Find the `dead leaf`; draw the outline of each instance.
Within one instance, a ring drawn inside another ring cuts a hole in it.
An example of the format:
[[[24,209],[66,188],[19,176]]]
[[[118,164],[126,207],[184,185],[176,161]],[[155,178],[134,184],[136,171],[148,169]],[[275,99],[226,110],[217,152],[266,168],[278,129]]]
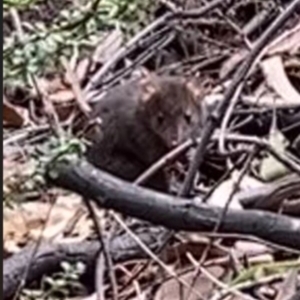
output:
[[[162,284],[158,290],[154,298],[156,300],[166,300],[173,299],[171,300],[182,299],[187,299],[188,291],[187,287],[182,287],[183,297],[180,297],[180,285],[176,279],[170,279]],[[202,295],[204,299],[207,299],[214,288],[214,284],[205,276],[201,273],[197,278],[195,282],[194,288]],[[213,275],[216,278],[220,279],[224,273],[224,269],[218,266],[207,267],[207,271]],[[192,284],[195,275],[195,271],[192,271],[180,276],[180,278],[189,284]],[[198,296],[191,292],[189,299],[194,300],[198,299]]]
[[[49,95],[47,100],[51,102],[53,105],[56,113],[60,121],[64,121],[68,120],[71,115],[74,111],[76,107],[75,106],[75,97],[73,91],[69,89],[63,89],[65,90],[61,90]]]
[[[297,276],[298,270],[296,269],[291,269],[288,273],[287,277],[285,279],[281,285],[281,287],[277,296],[275,299],[276,300],[287,300],[291,298],[293,296],[297,289]]]
[[[81,88],[80,83],[77,77],[77,75],[71,68],[69,63],[66,58],[61,58],[61,61],[66,71],[66,75],[68,78],[71,85],[72,89],[73,92],[79,108],[85,115],[88,115],[91,110],[90,106],[89,105],[86,101],[86,99],[84,93]]]
[[[22,108],[18,108],[12,105],[6,100],[4,96],[3,97],[3,125],[11,126],[20,128],[21,127],[25,124],[25,122],[24,118],[21,113],[17,110]]]
[[[64,196],[59,196],[54,206],[51,211],[49,219],[46,219],[52,204],[50,203],[31,202],[23,203],[13,209],[8,208],[4,208],[3,234],[4,248],[7,250],[15,248],[20,244],[25,244],[31,240],[36,240],[40,238],[41,232],[44,224],[47,222],[46,227],[41,236],[46,240],[57,241],[61,242],[64,238],[64,230],[70,220],[71,220],[78,209],[82,208],[83,205],[79,196],[71,194]],[[80,236],[83,241],[91,232],[91,222],[85,213],[78,222],[70,235]]]
[[[207,202],[208,204],[224,208],[237,181],[240,174],[239,171],[234,171],[229,179],[221,183],[209,198]],[[239,190],[242,191],[246,191],[251,189],[254,187],[259,187],[263,185],[262,183],[250,176],[244,176],[239,186]],[[234,195],[229,206],[229,207],[233,209],[237,209],[241,210],[242,206],[237,195]]]
[[[169,264],[173,263],[179,259],[182,267],[183,266],[190,263],[189,259],[187,258],[186,253],[190,253],[194,258],[198,260],[202,255],[206,248],[208,243],[209,243],[209,239],[200,234],[196,237],[197,233],[183,233],[179,234],[182,239],[179,243],[171,247],[166,248],[163,254],[165,262]],[[226,255],[225,251],[213,246],[208,253],[207,258],[208,259],[216,257],[220,257]],[[197,240],[199,241],[192,241],[192,239]]]
[[[105,36],[100,42],[95,51],[93,55],[93,61],[97,63],[102,63],[102,64],[108,61],[115,52],[121,47],[123,40],[123,36],[122,32],[118,26],[115,30]]]
[[[226,78],[226,77],[234,71],[237,67],[245,58],[249,52],[248,50],[244,49],[242,49],[230,56],[223,64],[220,71],[220,79]]]
[[[278,54],[281,54],[285,52],[292,54],[296,53],[298,50],[300,46],[300,21],[297,25],[290,30],[284,32],[275,40],[267,47],[266,53],[269,57],[270,56]]]
[[[270,250],[266,245],[259,243],[250,241],[246,241],[240,240],[242,241],[236,241],[235,244],[234,248],[235,248],[237,254],[242,257],[251,257],[251,262],[254,263],[265,262],[269,262],[273,261],[273,257],[272,256],[269,252],[270,252]]]
[[[264,180],[269,181],[276,179],[284,175],[288,172],[287,168],[280,162],[270,154],[268,153],[267,157],[263,158],[261,162],[260,171],[260,175]],[[278,153],[283,154],[285,153],[285,148],[287,144],[287,140],[286,139],[281,133],[279,130],[272,130],[271,134],[270,132],[269,142],[272,147],[277,150]]]
[[[61,76],[57,75],[50,79],[43,77],[38,78],[36,79],[37,85],[38,88],[41,93],[44,94],[50,95],[56,93],[57,91],[64,90],[67,88],[63,82]],[[37,92],[38,91],[34,90],[35,95],[38,96]]]
[[[91,63],[91,62],[90,58],[85,58],[81,60],[80,60],[76,67],[75,72],[79,82],[81,83],[85,80],[89,70]]]
[[[284,100],[286,104],[300,106],[300,95],[292,85],[287,77],[283,64],[281,56],[274,56],[266,59],[262,61],[261,65],[267,81],[268,85],[273,88],[276,93]]]
[[[56,92],[49,95],[49,100],[50,100],[54,103],[62,103],[74,101],[75,98],[74,95],[73,91],[70,89],[66,89],[57,91]]]

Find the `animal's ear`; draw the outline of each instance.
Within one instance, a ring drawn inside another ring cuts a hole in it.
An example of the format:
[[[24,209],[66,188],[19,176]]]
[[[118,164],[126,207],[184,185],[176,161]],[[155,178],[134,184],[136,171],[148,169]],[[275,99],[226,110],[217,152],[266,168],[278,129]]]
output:
[[[153,98],[153,96],[159,92],[159,86],[157,82],[156,76],[148,71],[144,75],[139,81],[142,93],[141,100],[142,102],[147,103],[149,100]]]

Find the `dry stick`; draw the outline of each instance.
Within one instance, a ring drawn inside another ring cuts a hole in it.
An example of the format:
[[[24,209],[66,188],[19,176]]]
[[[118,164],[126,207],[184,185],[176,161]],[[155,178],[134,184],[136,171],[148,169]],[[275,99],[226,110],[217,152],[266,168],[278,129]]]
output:
[[[230,293],[240,298],[247,300],[254,300],[256,299],[252,297],[244,294],[237,289],[233,287],[231,287],[225,284],[218,279],[212,274],[199,264],[191,254],[192,253],[187,253],[187,257],[193,265],[194,267],[198,269],[199,268],[202,274],[213,283],[224,290],[228,293]]]
[[[190,139],[185,142],[181,144],[163,156],[157,161],[147,169],[135,180],[133,184],[137,185],[141,185],[142,184],[159,170],[166,165],[171,161],[175,159],[176,157],[184,152],[195,144],[196,141],[194,141]]]
[[[91,111],[91,107],[88,104],[86,100],[83,92],[80,86],[80,84],[76,74],[75,73],[71,68],[70,64],[69,63],[65,57],[61,57],[61,62],[65,69],[68,77],[69,77],[72,88],[73,91],[79,108],[83,114],[87,116]]]
[[[50,207],[47,213],[46,217],[46,221],[42,227],[40,234],[40,235],[34,248],[33,249],[32,254],[29,260],[26,268],[22,278],[15,294],[13,299],[18,299],[18,297],[22,290],[25,285],[26,279],[28,276],[31,266],[32,263],[40,245],[42,241],[42,237],[51,213],[54,206],[54,202]],[[23,38],[24,34],[21,21],[20,20],[17,10],[13,7],[10,12],[11,12],[12,18],[14,22],[14,24],[16,28],[19,41],[23,44],[24,43],[24,39]],[[31,74],[34,83],[36,84],[35,77]]]
[[[107,248],[107,245],[102,236],[100,225],[97,218],[95,211],[92,205],[88,199],[84,198],[83,197],[84,202],[86,205],[88,209],[90,216],[92,219],[94,224],[97,237],[100,243],[100,246],[98,260],[99,261],[101,260],[102,252],[105,259],[107,270],[108,268],[109,277],[111,282],[113,293],[113,299],[116,300],[118,299],[118,295],[117,284],[114,272],[113,271],[112,260],[109,252]],[[103,292],[100,288],[99,282],[96,282],[97,298],[98,300],[102,299],[102,296],[101,296]],[[97,271],[96,277],[96,281],[98,281],[98,274],[102,275],[98,272]],[[102,277],[101,275],[100,278]]]
[[[243,33],[239,26],[219,9],[216,9],[216,12],[235,32],[244,39],[244,43],[246,44],[246,47],[250,49],[251,44],[249,40],[247,38]]]
[[[136,58],[133,61],[130,65],[125,67],[118,71],[114,72],[113,76],[109,76],[101,82],[101,89],[95,90],[88,94],[88,98],[89,102],[95,102],[100,100],[104,92],[106,92],[114,86],[118,82],[123,78],[127,76],[133,70],[136,65],[142,65],[154,55],[160,49],[164,48],[173,40],[175,36],[175,32],[170,32],[170,28],[166,26],[148,38],[149,39],[156,35],[161,35],[161,38],[155,41],[147,50],[144,54],[143,52]],[[140,41],[139,46],[143,47],[143,43],[148,39],[146,37],[145,40]],[[129,48],[124,56],[131,53]]]
[[[95,278],[96,294],[97,300],[105,300],[104,289],[104,276],[105,264],[105,260],[103,252],[100,250],[96,263],[96,273]]]
[[[169,152],[151,166],[136,179],[133,184],[136,185],[140,185],[142,184],[159,170],[166,165],[169,161],[174,159],[189,148],[195,143],[195,141],[191,139],[188,140]],[[147,262],[143,264],[139,270],[133,274],[126,284],[121,288],[121,292],[123,290],[130,284],[150,265],[150,261],[147,261]],[[162,244],[156,252],[156,253],[160,253],[165,247],[168,242],[173,235],[173,233],[169,232],[164,239],[164,241]]]
[[[224,109],[221,109],[227,107],[232,95],[235,91],[236,87],[242,78],[246,75],[250,68],[254,60],[264,46],[277,30],[277,27],[280,27],[286,20],[290,16],[287,12],[286,15],[281,22],[278,22],[278,25],[270,28],[269,32],[267,31],[264,39],[262,38],[260,43],[255,47],[254,51],[250,53],[248,60],[245,61],[245,63],[239,71],[240,71],[234,79],[231,87],[231,91],[229,88],[225,96],[223,102],[221,103],[219,111],[220,111],[222,116]],[[206,130],[203,135],[203,141],[199,144],[195,158],[195,161],[199,161],[196,165],[195,162],[190,169],[183,188],[182,193],[183,195],[189,192],[194,176],[201,163],[203,159],[204,146],[207,144],[210,137],[213,131],[217,124],[218,116],[217,113],[215,117],[210,119]],[[115,63],[122,56],[126,49],[122,47],[112,60],[107,63],[101,70],[102,72],[95,74],[99,76],[97,79],[101,79],[101,78]],[[132,45],[141,37],[160,25],[166,20],[164,18],[163,21],[150,24],[154,27],[147,27],[148,31],[140,32],[140,36],[135,36],[136,40],[131,40]],[[296,3],[297,6],[298,4],[296,0],[291,6]],[[127,47],[132,46],[128,42]],[[162,18],[157,20],[158,21],[162,21]],[[196,160],[197,156],[201,158]],[[287,9],[288,13],[291,10]],[[196,169],[192,172],[191,169]],[[198,154],[200,151],[200,155]]]
[[[108,73],[115,65],[126,53],[128,49],[136,45],[138,41],[157,28],[173,18],[182,17],[199,17],[205,14],[219,6],[223,4],[225,0],[215,0],[200,9],[196,9],[184,11],[179,11],[175,13],[168,13],[157,19],[152,23],[150,24],[136,35],[130,40],[128,41],[126,45],[118,50],[109,61],[106,62],[99,71],[92,77],[90,81],[87,85],[85,89],[86,93],[92,91],[95,85],[101,81],[104,75]],[[90,100],[88,96],[88,100]]]
[[[199,138],[196,142],[190,139],[185,142],[174,149],[168,153],[151,166],[144,173],[143,172],[133,184],[139,185],[143,183],[156,172],[167,164],[171,160],[175,159],[178,155],[184,152],[189,148],[195,144],[199,142]],[[258,137],[245,136],[237,134],[226,134],[225,139],[229,141],[243,142],[253,144],[262,148],[266,148],[270,153],[284,164],[290,169],[298,173],[299,167],[284,156],[277,152],[272,147],[268,142],[258,138]],[[126,284],[121,290],[125,288],[147,268],[150,262],[147,262],[132,276]],[[158,253],[161,251],[171,238],[174,232],[169,230],[169,234],[165,238],[163,244],[157,252]],[[220,135],[216,134],[212,139],[216,141],[220,139]]]
[[[96,232],[101,245],[100,254],[101,257],[101,250],[103,251],[106,262],[113,291],[113,299],[117,300],[117,295],[116,280],[114,275],[112,271],[113,270],[111,260],[109,257],[108,252],[102,238],[100,228],[93,208],[87,199],[85,202],[95,226]],[[75,75],[70,68],[68,62],[62,58],[62,62],[65,67],[70,78],[73,90],[80,108],[84,114],[89,114],[90,108],[86,103],[81,91],[79,83]],[[39,94],[46,109],[46,113],[52,128],[55,132],[58,137],[62,137],[62,129],[59,125],[58,119],[52,104],[50,101],[44,101],[44,98],[40,91],[36,80],[34,76],[30,74],[33,82],[38,93]],[[16,21],[17,26],[20,37],[21,43],[22,41],[20,31],[21,33],[21,23],[17,21],[17,14],[14,10],[13,16]],[[25,280],[29,271],[30,263],[25,273],[24,279],[21,283],[16,295],[18,295],[20,290],[24,286]],[[35,249],[33,253],[32,259],[33,259],[38,248],[41,243],[37,243],[37,247]],[[98,290],[99,299],[101,299],[102,292]],[[96,283],[96,289],[98,286]]]
[[[141,248],[147,255],[151,258],[164,270],[181,285],[190,290],[193,294],[197,295],[200,299],[204,300],[203,296],[201,295],[199,291],[198,291],[187,283],[184,279],[178,277],[175,271],[174,271],[170,268],[159,258],[157,256],[153,251],[149,249],[147,245],[138,237],[136,235],[118,215],[114,212],[112,212],[112,215],[115,219],[120,225],[132,238]]]
[[[221,233],[215,232],[217,233],[209,232],[205,232],[199,231],[198,234],[208,238],[223,239],[229,239],[242,240],[249,241],[253,243],[262,244],[271,249],[271,248],[278,251],[285,252],[292,254],[300,255],[300,250],[298,250],[291,248],[287,246],[280,245],[273,242],[267,241],[255,236],[246,236],[242,234],[236,233],[238,234],[232,233]],[[206,262],[204,262],[202,266],[206,266]]]
[[[193,163],[190,167],[181,192],[181,195],[186,196],[190,191],[196,173],[203,161],[204,153],[206,147],[213,132],[217,125],[217,121],[220,119],[222,120],[228,107],[227,119],[230,114],[231,114],[230,109],[232,112],[234,105],[239,101],[237,96],[242,88],[242,84],[240,82],[244,80],[251,68],[254,64],[257,57],[279,28],[282,27],[292,14],[295,8],[300,4],[300,0],[295,0],[273,23],[264,34],[250,53],[235,75],[230,86],[225,94],[224,99],[217,108],[217,109],[208,120],[208,124],[204,129],[202,139],[197,148]],[[218,230],[223,220],[228,209],[230,200],[225,205],[223,212],[220,217],[219,221],[216,226],[214,232]],[[211,241],[203,254],[199,265],[202,264],[211,246]],[[195,283],[196,279],[200,272],[200,267],[193,281],[192,287]],[[249,165],[254,156],[255,151],[251,157],[250,155],[247,166]],[[226,120],[223,130],[223,137],[226,127]],[[231,97],[234,97],[232,103],[231,102]],[[233,196],[235,191],[232,192],[231,197]],[[243,169],[247,172],[247,167]],[[243,178],[240,175],[240,180]],[[222,145],[221,141],[219,145]]]
[[[185,230],[189,231],[202,230],[208,231],[213,228],[220,216],[222,209],[219,207],[211,207],[204,204],[196,204],[192,199],[178,197],[156,192],[143,188],[132,185],[96,168],[86,161],[81,159],[73,161],[56,161],[47,165],[45,176],[47,182],[66,189],[71,190],[92,199],[102,208],[111,209],[126,215],[176,230]],[[299,229],[300,223],[300,219],[279,215],[269,212],[263,212],[258,210],[244,211],[229,210],[222,226],[222,231],[227,232],[237,232],[255,236],[294,248],[300,249],[300,235],[295,234]],[[257,227],[257,223],[262,224],[262,228]],[[291,233],[287,236],[285,232]],[[242,223],[246,227],[241,227]],[[238,226],[235,222],[239,222]]]
[[[255,136],[245,136],[238,134],[226,134],[226,137],[225,135],[227,141],[242,142],[247,143],[254,144],[266,150],[280,162],[284,165],[291,171],[297,173],[300,177],[300,165],[295,162],[291,160],[285,155],[277,151],[269,142],[264,139],[261,139]],[[219,136],[218,133],[217,135],[213,136],[213,140],[218,140]]]
[[[116,300],[118,299],[118,294],[117,283],[113,269],[113,264],[109,252],[103,239],[94,209],[88,200],[84,198],[84,201],[89,211],[90,217],[92,218],[95,228],[100,244],[99,256],[97,262],[97,269],[95,279],[95,284],[97,292],[97,300],[104,300],[103,281],[103,274],[104,270],[102,270],[104,257],[108,271],[113,293],[113,299]],[[73,91],[79,107],[84,115],[88,116],[91,111],[91,107],[87,103],[82,90],[81,91],[80,85],[78,79],[76,75],[72,70],[67,60],[64,57],[60,59],[62,64],[65,68],[68,76],[70,80]]]
[[[118,267],[127,277],[133,277],[132,272],[133,271],[129,271],[125,266],[120,264]],[[136,292],[136,296],[139,297],[141,296],[141,289],[139,284],[135,279],[133,282],[134,288]],[[130,298],[132,299],[132,295],[129,293],[127,293],[127,296],[126,296],[122,294],[119,296],[124,300]],[[138,297],[137,299],[139,299]],[[124,297],[126,298],[123,298]]]
[[[233,287],[229,287],[229,289],[234,288],[238,290],[249,289],[257,287],[257,285],[263,286],[270,285],[273,281],[273,283],[277,281],[281,280],[286,277],[286,274],[279,272],[278,273],[263,277],[258,280],[247,280],[238,284],[234,285]],[[225,299],[229,292],[228,290],[224,289],[224,290],[219,292],[219,295],[215,295],[214,297],[210,298],[210,300],[220,300]],[[295,299],[293,300],[299,300],[299,298]]]
[[[37,253],[42,242],[42,237],[47,225],[48,220],[49,221],[52,210],[54,206],[55,202],[53,202],[52,206],[51,204],[45,218],[45,221],[41,229],[39,236],[35,245],[33,248],[32,252],[27,265],[22,276],[22,279],[21,279],[16,291],[15,296],[14,294],[13,300],[15,300],[19,299],[19,296],[21,292],[24,287],[26,282],[26,278],[27,278],[30,271],[31,266]]]
[[[300,175],[300,168],[297,163],[295,163],[282,154],[277,151],[270,145],[268,141],[259,138],[255,136],[246,136],[239,134],[232,133],[228,133],[224,136],[226,141],[247,143],[248,144],[253,144],[267,150],[270,154],[276,158],[282,163],[290,170]],[[142,184],[159,170],[171,161],[175,159],[179,155],[183,153],[193,146],[200,143],[201,139],[200,138],[196,140],[190,139],[181,144],[169,152],[152,165],[146,170],[137,178],[133,184],[139,185]],[[216,133],[212,138],[212,140],[217,141],[220,139],[220,133]],[[249,151],[245,149],[245,152]]]
[[[210,189],[204,196],[202,200],[202,203],[207,203],[208,200],[216,189],[221,185],[226,178],[231,175],[236,168],[237,167],[236,165],[238,164],[233,164],[233,166],[232,166],[227,170],[226,171],[221,177]],[[242,156],[242,159],[244,159],[244,156]]]
[[[170,33],[166,32],[164,36],[160,39],[151,45],[151,47],[147,48],[147,52],[143,54],[143,53],[132,62],[129,66],[125,67],[119,71],[115,72],[113,77],[106,80],[102,81],[103,88],[99,90],[89,94],[89,100],[93,102],[94,102],[98,101],[102,94],[111,88],[122,78],[123,78],[129,74],[138,64],[141,65],[151,58],[157,51],[166,47],[175,37],[174,31]]]
[[[42,94],[38,86],[37,81],[35,77],[32,73],[29,72],[30,78],[32,81],[39,97],[41,100],[45,108],[46,117],[48,118],[49,124],[51,124],[51,128],[54,132],[56,134],[61,137],[62,130],[59,124],[58,119],[52,104],[50,101],[45,101],[44,97],[47,96]],[[19,15],[16,9],[15,8],[11,8],[10,12],[17,32],[17,36],[21,44],[25,43],[24,37],[24,33]]]
[[[257,57],[270,40],[272,39],[275,34],[285,23],[289,19],[300,3],[300,0],[294,0],[279,16],[266,31],[259,40],[235,74],[232,82],[225,94],[223,101],[219,104],[217,108],[209,117],[206,125],[204,128],[201,141],[198,146],[192,163],[189,168],[183,187],[180,193],[181,196],[187,196],[191,190],[196,173],[203,162],[204,155],[206,147],[215,129],[221,120],[222,120],[226,110],[230,103],[231,99],[240,83],[246,77]]]
[[[219,230],[228,210],[231,202],[240,185],[241,182],[244,177],[249,169],[254,158],[258,150],[257,146],[254,146],[253,152],[249,154],[248,158],[243,167],[237,180],[234,184],[231,192],[219,218],[213,230],[213,233],[217,233]],[[212,237],[204,250],[199,261],[198,268],[196,269],[196,273],[193,279],[191,286],[193,287],[201,271],[201,267],[206,258],[213,243],[214,239]],[[188,300],[190,295],[190,293],[187,298]]]
[[[243,86],[243,82],[238,85],[234,94],[235,95],[233,95],[225,114],[223,118],[220,130],[220,136],[218,145],[219,151],[222,154],[226,154],[228,153],[225,148],[225,135],[228,124],[234,108],[239,99]]]

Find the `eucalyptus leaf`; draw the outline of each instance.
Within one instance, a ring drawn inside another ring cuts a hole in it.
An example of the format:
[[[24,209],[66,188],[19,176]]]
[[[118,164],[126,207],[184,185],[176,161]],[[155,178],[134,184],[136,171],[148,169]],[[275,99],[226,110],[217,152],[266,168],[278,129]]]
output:
[[[287,168],[280,162],[270,154],[268,153],[267,157],[264,158],[261,163],[260,171],[260,175],[264,180],[269,181],[276,179],[284,175],[288,172]],[[270,145],[280,154],[284,154],[287,143],[287,141],[284,136],[283,136],[279,130],[274,130],[271,134],[269,140]]]

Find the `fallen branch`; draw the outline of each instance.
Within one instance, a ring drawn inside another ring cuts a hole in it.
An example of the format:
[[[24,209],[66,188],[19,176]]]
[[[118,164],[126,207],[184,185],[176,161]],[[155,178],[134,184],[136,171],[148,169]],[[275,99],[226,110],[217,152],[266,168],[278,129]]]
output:
[[[63,161],[48,165],[46,177],[48,181],[57,186],[68,189],[94,201],[102,208],[113,209],[126,215],[148,221],[154,224],[161,225],[174,230],[197,231],[211,231],[219,220],[222,213],[222,208],[208,206],[204,204],[196,204],[191,200],[172,196],[156,192],[133,185],[97,169],[85,161],[80,161],[69,163]],[[281,215],[257,210],[246,211],[228,210],[226,215],[220,228],[220,233],[235,233],[248,235],[252,235],[261,239],[295,249],[300,249],[300,220]]]
[[[44,275],[59,271],[61,262],[75,263],[80,262],[84,263],[87,269],[86,273],[94,272],[97,257],[101,246],[98,240],[94,241],[87,241],[71,244],[58,244],[42,243],[38,249],[30,267],[30,271],[26,279],[27,284],[41,279]],[[10,299],[16,292],[26,270],[28,262],[32,255],[35,245],[29,245],[20,252],[5,260],[3,264],[3,300]],[[131,259],[146,258],[147,256],[136,242],[127,234],[115,236],[109,241],[109,248],[110,254],[114,262],[123,262]],[[138,229],[136,233],[141,240],[148,245],[150,249],[154,251],[159,248],[166,231],[162,229],[152,227],[145,231],[142,227],[139,233]]]

